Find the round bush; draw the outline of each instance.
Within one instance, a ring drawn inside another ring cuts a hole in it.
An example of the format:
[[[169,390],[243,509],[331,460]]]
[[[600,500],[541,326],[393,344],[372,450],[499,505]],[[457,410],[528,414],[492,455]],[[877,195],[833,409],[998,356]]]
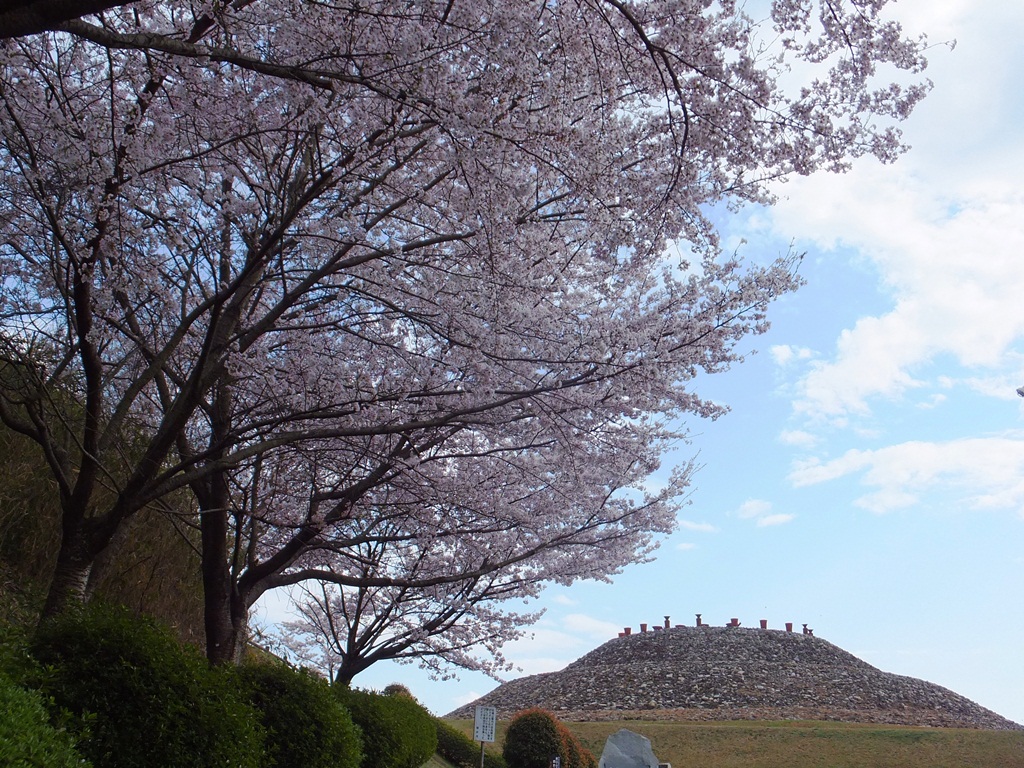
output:
[[[234,677],[224,670],[211,669],[197,650],[181,646],[167,630],[122,611],[92,608],[45,623],[38,632],[31,649],[44,669],[39,686],[45,697],[51,698],[58,712],[67,712],[69,728],[80,735],[79,750],[96,765],[112,768],[257,768],[263,763],[263,736],[256,712],[240,697]]]
[[[596,768],[597,762],[591,753],[582,746],[576,737],[549,712],[538,708],[521,711],[513,717],[506,732],[503,750],[503,756],[509,768],[549,768],[554,757],[560,758],[562,768]]]
[[[516,714],[511,721],[506,732],[503,750],[503,756],[509,768],[550,768],[552,759],[556,756],[562,757],[563,765],[567,767],[567,760],[556,720],[549,712],[539,709],[530,709]]]
[[[328,683],[304,670],[297,670],[281,663],[247,664],[237,671],[243,693],[261,715],[261,722],[266,734],[266,768],[358,768],[363,759],[360,734],[349,713],[332,694]]]
[[[39,692],[21,689],[5,675],[0,674],[0,765],[10,768],[33,768],[39,766],[50,768],[89,768],[89,763],[81,757],[75,749],[73,740],[67,732],[57,730],[51,724]]]
[[[437,735],[432,716],[410,696],[402,695],[389,696],[378,693],[335,685],[334,689],[337,697],[348,708],[353,720],[362,729],[364,758],[361,768],[420,768],[437,750]]]

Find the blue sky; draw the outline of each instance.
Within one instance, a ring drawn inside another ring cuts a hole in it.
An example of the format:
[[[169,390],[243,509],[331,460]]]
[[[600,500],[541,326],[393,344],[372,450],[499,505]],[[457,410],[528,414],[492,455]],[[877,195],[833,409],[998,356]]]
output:
[[[804,254],[805,287],[775,305],[771,332],[753,341],[759,352],[730,372],[697,381],[699,391],[731,406],[731,413],[716,422],[692,422],[693,442],[665,464],[697,455],[701,468],[678,532],[664,542],[655,562],[631,567],[611,583],[548,589],[539,603],[548,611],[528,636],[505,649],[524,674],[558,669],[632,625],[692,621],[697,611],[712,625],[737,617],[746,626],[808,623],[817,634],[882,669],[943,685],[1024,724],[1024,401],[1013,390],[1024,383],[1024,52],[1024,4],[987,0],[901,0],[892,11],[910,32],[926,31],[934,43],[956,39],[956,49],[935,45],[928,73],[936,88],[904,127],[912,151],[892,167],[865,160],[845,175],[798,179],[779,187],[780,202],[771,209],[749,209],[722,222],[726,241],[753,258],[785,252],[790,243]],[[367,688],[402,680],[434,713],[443,714],[497,685],[484,675],[463,674],[458,681],[432,682],[414,666],[379,665],[354,681]]]

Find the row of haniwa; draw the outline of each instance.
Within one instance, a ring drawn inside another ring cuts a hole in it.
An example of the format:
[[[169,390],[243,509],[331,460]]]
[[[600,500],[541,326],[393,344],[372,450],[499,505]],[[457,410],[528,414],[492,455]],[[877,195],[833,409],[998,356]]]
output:
[[[665,615],[663,625],[642,623],[639,626],[639,633],[645,633],[649,631],[664,631],[672,628],[670,616]],[[700,627],[709,627],[714,626],[703,621],[701,614],[697,612],[695,626]],[[724,627],[729,628],[739,628],[741,624],[738,618],[733,618]],[[805,622],[802,626],[802,634],[813,637],[813,631]],[[625,627],[623,631],[619,633],[619,637],[632,635],[632,627]],[[768,619],[760,619],[760,629],[768,630]],[[784,629],[788,632],[793,632],[794,623],[786,621]],[[686,625],[676,623],[675,628],[680,628]]]

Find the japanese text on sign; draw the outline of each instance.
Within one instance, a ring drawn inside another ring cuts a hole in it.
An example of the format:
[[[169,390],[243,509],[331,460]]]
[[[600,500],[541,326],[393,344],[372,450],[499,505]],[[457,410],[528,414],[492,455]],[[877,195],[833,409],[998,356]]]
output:
[[[474,740],[482,742],[494,742],[496,739],[496,729],[497,715],[495,707],[481,706],[476,706],[475,710],[474,727]]]

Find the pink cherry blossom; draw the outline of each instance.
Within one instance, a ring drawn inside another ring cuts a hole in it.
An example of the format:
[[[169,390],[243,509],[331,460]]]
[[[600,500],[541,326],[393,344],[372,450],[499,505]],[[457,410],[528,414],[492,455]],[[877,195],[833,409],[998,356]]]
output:
[[[664,451],[687,439],[687,417],[715,418],[725,410],[696,391],[701,378],[738,362],[737,342],[766,328],[767,304],[798,286],[794,258],[758,266],[721,253],[709,207],[771,202],[769,183],[792,174],[842,170],[864,153],[889,162],[903,151],[897,127],[925,93],[923,39],[910,39],[884,17],[885,0],[776,0],[761,19],[724,0],[441,1],[315,4],[297,0],[247,0],[195,4],[142,0],[9,39],[0,48],[0,420],[35,441],[52,472],[63,510],[62,540],[47,612],[82,597],[94,562],[127,518],[187,487],[195,497],[201,522],[209,656],[218,661],[235,656],[251,606],[267,589],[315,581],[333,585],[306,609],[310,619],[340,611],[349,641],[370,638],[358,653],[327,643],[349,674],[390,645],[392,655],[491,669],[502,662],[471,656],[474,639],[491,655],[526,620],[502,604],[534,595],[544,583],[604,578],[651,554],[659,536],[671,530],[692,471],[686,464],[652,491]],[[381,613],[391,617],[391,635],[372,626]]]

